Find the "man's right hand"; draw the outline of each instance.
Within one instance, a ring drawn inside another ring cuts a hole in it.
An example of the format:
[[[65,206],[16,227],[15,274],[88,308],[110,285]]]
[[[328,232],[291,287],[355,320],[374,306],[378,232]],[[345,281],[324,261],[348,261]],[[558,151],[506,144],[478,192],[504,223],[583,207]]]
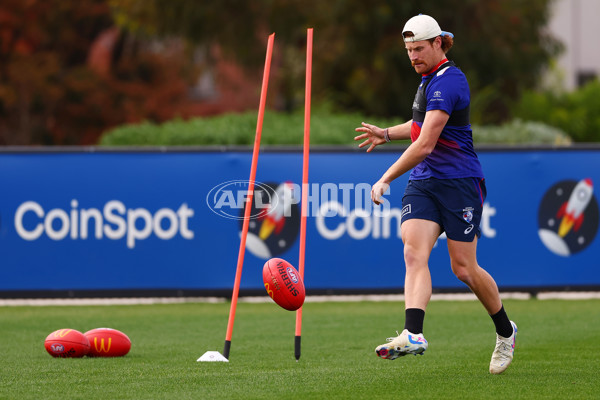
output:
[[[386,142],[384,135],[384,129],[378,127],[374,125],[368,124],[362,121],[361,126],[355,129],[355,131],[364,133],[354,137],[355,141],[365,140],[359,144],[359,148],[363,148],[364,146],[371,145],[367,148],[367,152],[371,152],[375,147]]]

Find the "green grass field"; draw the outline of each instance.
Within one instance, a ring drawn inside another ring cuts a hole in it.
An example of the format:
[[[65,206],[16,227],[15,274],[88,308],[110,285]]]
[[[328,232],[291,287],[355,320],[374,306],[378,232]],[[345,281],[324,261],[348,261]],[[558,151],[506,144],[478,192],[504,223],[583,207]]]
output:
[[[392,361],[377,359],[373,349],[402,327],[403,304],[388,302],[328,303],[305,303],[303,315],[302,356],[298,364],[294,357],[294,313],[282,310],[273,303],[257,304],[242,303],[238,305],[229,363],[200,363],[195,360],[208,350],[223,350],[229,304],[194,303],[161,305],[109,306],[0,307],[0,324],[2,357],[0,371],[0,399],[380,399],[504,399],[508,398],[569,399],[597,398],[600,391],[600,301],[507,300],[504,305],[519,328],[515,360],[504,374],[497,376],[488,374],[488,364],[495,342],[493,324],[479,303],[434,301],[429,305],[424,331],[431,346],[424,356],[408,356]],[[126,357],[111,359],[54,359],[45,352],[43,341],[49,333],[60,328],[73,328],[83,332],[96,327],[110,327],[122,330],[132,339],[132,350]]]

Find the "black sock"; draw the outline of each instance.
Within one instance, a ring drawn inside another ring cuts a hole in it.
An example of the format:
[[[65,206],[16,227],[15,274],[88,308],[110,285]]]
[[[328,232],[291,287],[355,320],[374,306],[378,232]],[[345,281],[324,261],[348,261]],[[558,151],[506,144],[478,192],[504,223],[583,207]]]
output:
[[[421,309],[415,308],[410,308],[405,310],[405,322],[404,329],[406,329],[410,332],[414,334],[419,334],[423,332],[423,324],[425,315],[425,311]]]
[[[497,334],[501,336],[506,338],[510,337],[513,333],[513,328],[503,306],[495,315],[490,315],[495,325],[496,330]]]

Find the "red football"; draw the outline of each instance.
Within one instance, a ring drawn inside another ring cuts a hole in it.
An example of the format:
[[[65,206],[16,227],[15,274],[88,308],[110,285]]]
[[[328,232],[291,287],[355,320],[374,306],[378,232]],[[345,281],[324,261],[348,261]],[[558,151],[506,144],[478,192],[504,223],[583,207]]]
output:
[[[88,331],[84,334],[90,342],[90,350],[87,356],[94,357],[117,357],[126,355],[131,350],[131,342],[128,336],[119,330],[108,328],[99,328]]]
[[[287,310],[293,311],[298,309],[303,305],[305,298],[305,288],[299,273],[293,266],[283,259],[277,258],[272,258],[266,262],[263,268],[263,280],[266,290],[269,295],[278,305]]]
[[[90,351],[90,344],[86,336],[82,333],[73,329],[61,329],[51,333],[45,340],[45,348],[49,354],[54,357],[69,358],[77,358],[85,356]]]

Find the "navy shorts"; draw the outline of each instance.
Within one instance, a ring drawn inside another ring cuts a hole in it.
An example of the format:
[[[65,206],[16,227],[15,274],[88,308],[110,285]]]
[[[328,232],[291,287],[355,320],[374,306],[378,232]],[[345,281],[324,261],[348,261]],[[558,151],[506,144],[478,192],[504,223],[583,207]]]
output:
[[[441,179],[430,178],[422,180],[410,180],[403,195],[401,218],[402,222],[411,219],[423,219],[436,222],[446,234],[449,239],[465,242],[472,242],[476,234],[480,238],[480,225],[484,200],[487,194],[484,179],[479,178]]]

